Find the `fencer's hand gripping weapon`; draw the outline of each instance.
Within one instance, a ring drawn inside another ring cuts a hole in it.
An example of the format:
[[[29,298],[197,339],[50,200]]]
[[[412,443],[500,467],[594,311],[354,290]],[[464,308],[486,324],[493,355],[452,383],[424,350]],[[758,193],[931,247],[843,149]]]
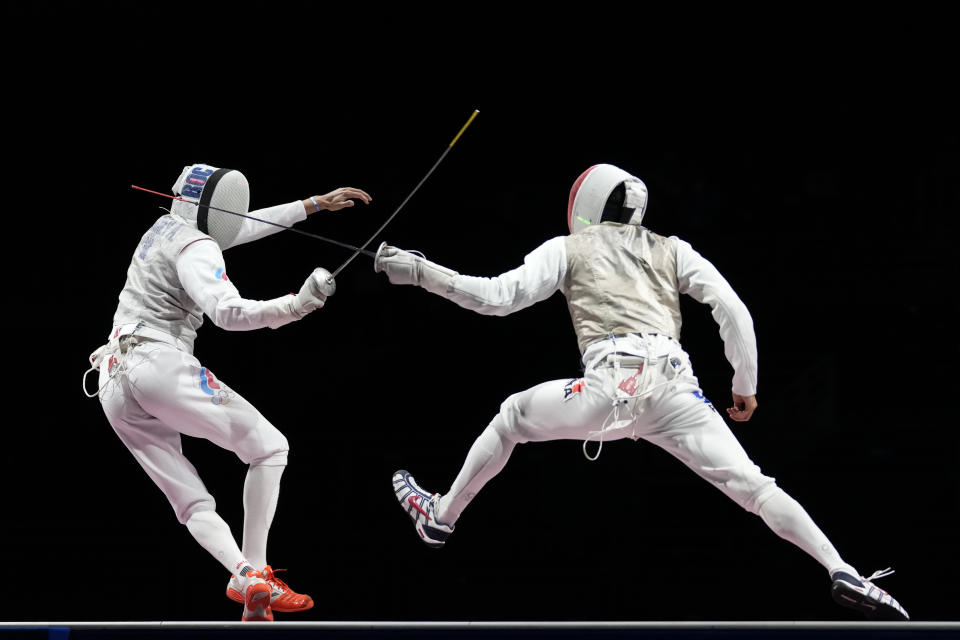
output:
[[[479,113],[478,109],[474,111],[469,118],[438,159],[426,174],[397,208],[377,230],[360,248],[356,248],[354,253],[341,265],[331,274],[334,278],[360,253],[367,255],[376,255],[365,249],[382,231],[386,227],[429,177],[449,152],[457,141]]]

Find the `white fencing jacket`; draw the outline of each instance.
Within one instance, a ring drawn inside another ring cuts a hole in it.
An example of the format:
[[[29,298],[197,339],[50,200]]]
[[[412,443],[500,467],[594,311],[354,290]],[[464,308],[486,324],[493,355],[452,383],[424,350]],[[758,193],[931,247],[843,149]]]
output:
[[[202,325],[204,313],[219,327],[229,330],[250,330],[266,327],[276,328],[298,319],[291,309],[292,295],[264,301],[245,299],[228,279],[222,251],[211,237],[197,230],[195,224],[172,213],[160,217],[141,239],[128,268],[126,282],[120,294],[111,338],[120,337],[114,333],[130,332],[130,327],[160,331],[172,337],[188,351],[192,352],[197,330]],[[287,226],[306,219],[306,213],[300,200],[251,212],[251,216]],[[241,229],[232,247],[279,232],[280,227],[244,218]]]

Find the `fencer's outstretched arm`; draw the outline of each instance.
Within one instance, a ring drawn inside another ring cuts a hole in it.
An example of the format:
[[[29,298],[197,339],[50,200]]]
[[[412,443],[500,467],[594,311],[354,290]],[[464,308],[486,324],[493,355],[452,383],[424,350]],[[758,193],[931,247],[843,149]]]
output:
[[[372,200],[371,196],[364,191],[360,189],[349,187],[342,187],[323,195],[316,195],[302,201],[302,203],[306,211],[307,215],[318,212],[322,210],[335,211],[355,206],[354,199],[359,199],[368,205]]]
[[[177,261],[177,270],[180,281],[186,291],[215,325],[226,330],[239,331],[252,330],[265,327],[276,328],[302,318],[307,314],[324,306],[326,299],[335,292],[335,283],[329,272],[321,268],[315,269],[302,285],[298,293],[263,301],[242,298],[237,289],[227,278],[222,252],[217,244],[211,240],[199,240],[187,246],[181,253]]]
[[[382,243],[373,262],[375,271],[386,273],[391,283],[416,285],[452,301],[462,307],[482,314],[503,316],[525,308],[548,298],[559,288],[566,270],[566,254],[564,237],[556,237],[545,242],[526,256],[523,265],[493,278],[467,276],[427,260],[423,256]]]
[[[281,231],[283,227],[274,225],[291,226],[306,219],[307,216],[320,211],[335,211],[355,206],[354,198],[360,200],[367,204],[372,200],[371,196],[361,189],[349,187],[341,187],[323,195],[316,195],[306,199],[269,207],[249,212],[249,217],[243,218],[239,232],[230,247],[254,241]],[[276,224],[265,224],[259,220],[263,220]]]
[[[677,238],[677,271],[679,292],[689,295],[696,300],[711,307],[713,317],[719,326],[720,335],[724,343],[724,353],[734,372],[732,390],[736,405],[738,396],[743,400],[756,394],[757,384],[757,347],[752,318],[746,306],[713,264],[704,258],[688,243]]]

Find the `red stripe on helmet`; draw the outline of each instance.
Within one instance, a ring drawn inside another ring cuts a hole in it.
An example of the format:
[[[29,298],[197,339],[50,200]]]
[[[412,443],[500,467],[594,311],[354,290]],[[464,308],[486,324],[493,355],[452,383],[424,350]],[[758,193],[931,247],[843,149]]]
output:
[[[579,175],[571,188],[568,200],[568,229],[572,234],[572,219],[573,207],[576,195],[581,185],[589,173],[599,165],[593,165]]]

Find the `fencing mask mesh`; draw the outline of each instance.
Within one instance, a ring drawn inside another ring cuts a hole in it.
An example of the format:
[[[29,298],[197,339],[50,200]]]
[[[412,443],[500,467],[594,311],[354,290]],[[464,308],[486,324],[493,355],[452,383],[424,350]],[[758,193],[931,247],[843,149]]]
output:
[[[203,164],[195,164],[185,167],[172,188],[174,194],[188,201],[174,200],[171,211],[184,218],[195,222],[198,230],[212,237],[223,250],[229,248],[237,236],[244,218],[229,212],[244,214],[248,213],[249,203],[249,185],[244,175],[237,170],[223,169]]]
[[[647,203],[647,188],[640,179],[612,165],[606,164],[598,164],[590,167],[579,176],[572,186],[568,201],[568,227],[573,234],[593,224],[608,221],[630,224],[641,224]]]

